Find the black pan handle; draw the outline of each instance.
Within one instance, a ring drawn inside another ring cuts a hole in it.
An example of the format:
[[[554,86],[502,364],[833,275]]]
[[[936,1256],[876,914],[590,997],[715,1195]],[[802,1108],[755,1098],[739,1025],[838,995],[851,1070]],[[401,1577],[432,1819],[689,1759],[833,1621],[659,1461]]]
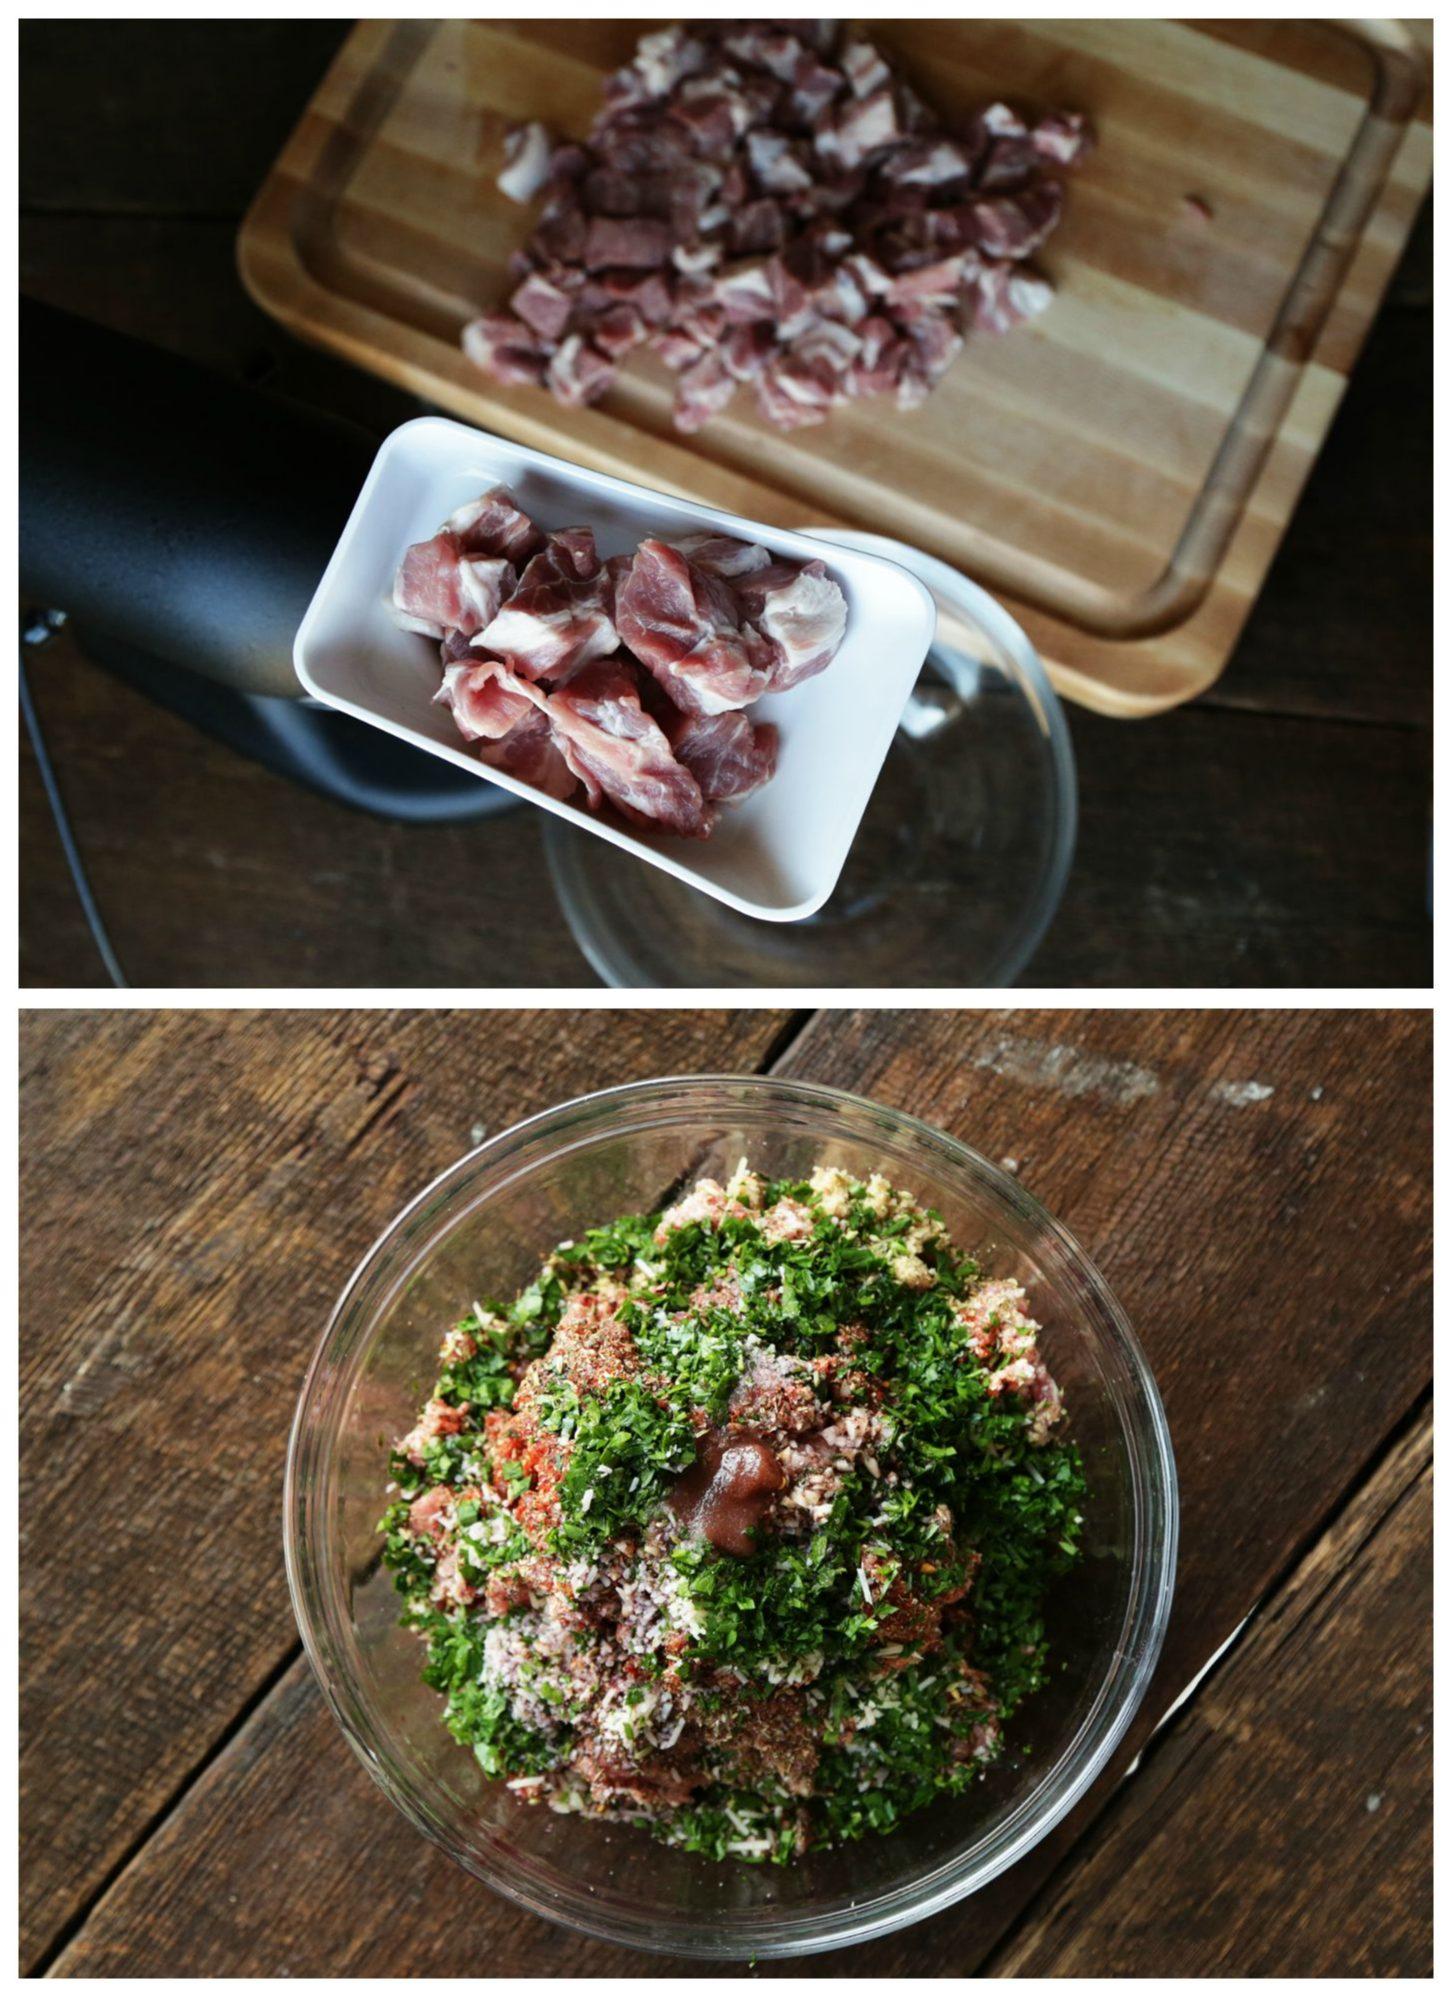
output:
[[[21,586],[29,601],[66,611],[82,626],[250,694],[301,695],[291,661],[292,640],[377,450],[377,441],[352,424],[280,400],[123,335],[32,300],[21,301]]]

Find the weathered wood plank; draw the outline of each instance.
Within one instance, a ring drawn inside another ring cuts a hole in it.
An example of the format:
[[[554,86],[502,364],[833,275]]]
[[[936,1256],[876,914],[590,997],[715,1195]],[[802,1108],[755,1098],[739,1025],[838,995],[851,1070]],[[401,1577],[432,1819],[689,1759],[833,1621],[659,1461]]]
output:
[[[1432,700],[1433,539],[1430,500],[1433,476],[1433,328],[1428,306],[1432,264],[1428,204],[1381,314],[1376,320],[1320,456],[1224,677],[1199,700],[1208,704],[1290,714],[1429,724]]]
[[[555,904],[533,807],[467,827],[395,827],[333,806],[219,747],[86,662],[65,638],[44,653],[33,676],[41,716],[103,912],[130,980],[162,985],[569,986],[595,983]],[[1425,898],[1431,739],[1418,731],[1189,709],[1134,728],[1078,711],[1071,720],[1081,768],[1082,812],[1077,858],[1062,906],[1024,984],[1426,985],[1431,975],[1431,934]],[[100,983],[101,970],[78,917],[39,787],[25,758],[22,797],[22,980],[26,986]]]
[[[36,703],[96,896],[131,984],[384,987],[430,983],[471,987],[596,984],[557,909],[534,808],[454,826],[404,826],[344,809],[240,757],[88,662],[65,634],[41,654],[31,674]],[[79,914],[29,753],[23,759],[22,981],[28,986],[106,983]]]
[[[985,1971],[1004,1976],[1136,1977],[1154,1967],[1164,1977],[1429,1977],[1432,1973],[1432,1418],[1427,1414],[1383,1463],[1185,1712]]]
[[[1184,1510],[1184,1553],[1172,1633],[1141,1723],[1143,1734],[1271,1585],[1428,1385],[1428,1297],[1430,1020],[1426,1014],[964,1013],[820,1014],[794,1044],[783,1068],[849,1086],[937,1121],[995,1158],[1016,1158],[1022,1178],[1080,1235],[1132,1315],[1159,1378],[1177,1443]],[[396,1819],[338,1738],[300,1665],[245,1724],[96,1909],[55,1969],[67,1974],[169,1971],[469,1976],[487,1959],[494,1975],[656,1974],[672,1968],[542,1926],[472,1886]],[[985,1895],[915,1929],[809,1966],[818,1974],[968,1973],[981,1963],[1110,1788],[1106,1780],[1076,1819]]]
[[[483,1134],[580,1090],[669,1070],[754,1068],[772,1048],[787,1017],[774,1013],[607,1012],[526,1014],[52,1013],[22,1017],[22,1819],[27,1861],[22,1944],[30,1963],[104,1879],[297,1640],[283,1583],[277,1502],[288,1425],[306,1361],[340,1285],[364,1249],[404,1200]]]
[[[1131,726],[1079,711],[1069,712],[1082,800],[1077,853],[1060,912],[1021,981],[1022,985],[1280,986],[1428,985],[1433,974],[1427,895],[1432,739],[1426,730],[1383,728],[1199,707]]]

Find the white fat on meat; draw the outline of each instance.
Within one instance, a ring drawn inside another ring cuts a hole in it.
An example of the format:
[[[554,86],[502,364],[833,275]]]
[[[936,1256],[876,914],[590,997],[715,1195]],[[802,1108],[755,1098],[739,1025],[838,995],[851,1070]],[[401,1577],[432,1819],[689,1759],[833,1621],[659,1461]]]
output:
[[[590,404],[604,395],[614,381],[616,371],[614,362],[578,334],[573,333],[555,350],[545,368],[545,381],[559,401],[575,406]]]
[[[756,724],[740,709],[713,716],[679,715],[667,725],[666,737],[676,758],[695,777],[705,800],[716,804],[743,799],[772,778],[776,769],[779,741],[777,729],[771,724]]]
[[[609,655],[617,647],[617,634],[609,608],[609,581],[604,566],[598,562],[591,530],[567,530],[551,537],[547,546],[527,566],[515,591],[480,633],[482,648],[505,657],[532,678],[563,673]]]
[[[487,490],[455,511],[443,525],[444,531],[457,535],[465,553],[505,558],[518,566],[545,546],[546,536],[519,505],[508,488],[498,485]]]
[[[496,310],[481,315],[467,324],[461,332],[461,345],[467,359],[503,386],[538,386],[544,383],[547,358],[546,349],[530,327],[513,313]]]
[[[534,696],[528,685],[504,662],[468,653],[445,666],[442,683],[433,699],[449,708],[460,734],[468,741],[502,739],[534,709]]]
[[[672,545],[692,562],[714,575],[729,581],[767,567],[772,560],[766,547],[709,531],[678,538]]]
[[[481,761],[560,801],[569,800],[578,788],[578,778],[566,761],[547,715],[539,708],[532,708],[501,738],[482,742],[478,751]]]
[[[447,529],[407,550],[394,580],[391,605],[396,620],[406,629],[440,641],[451,631],[473,637],[495,616],[505,593],[514,585],[515,568],[502,558],[467,554],[459,535]]]
[[[518,203],[527,203],[534,199],[549,178],[553,144],[547,128],[540,121],[531,121],[513,129],[505,139],[505,163],[497,178],[497,187],[510,199]]]
[[[594,805],[603,794],[630,820],[702,838],[711,831],[712,820],[696,778],[676,757],[658,722],[643,708],[640,689],[630,663],[620,657],[586,666],[544,702],[565,761],[583,782]]]
[[[505,598],[514,588],[517,576],[514,566],[503,558],[482,556],[463,556],[459,565],[459,588],[461,600],[477,623],[476,629],[483,630],[497,614]]]
[[[622,641],[651,672],[676,707],[690,713],[711,714],[744,707],[766,690],[774,655],[755,632],[742,624],[740,609],[729,585],[664,541],[649,538],[640,545],[616,595],[617,626]]]
[[[747,609],[762,635],[777,648],[778,658],[769,678],[773,691],[785,691],[825,669],[843,641],[847,623],[847,603],[843,593],[822,562],[814,561],[802,566],[782,562],[743,580],[737,587],[739,602]]]

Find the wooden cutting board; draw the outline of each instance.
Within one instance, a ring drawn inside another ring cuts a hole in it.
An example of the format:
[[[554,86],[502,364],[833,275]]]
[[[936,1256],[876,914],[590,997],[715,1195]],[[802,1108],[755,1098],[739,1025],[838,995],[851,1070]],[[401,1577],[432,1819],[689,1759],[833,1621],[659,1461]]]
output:
[[[629,55],[643,22],[364,22],[351,34],[253,205],[240,234],[240,269],[253,296],[288,327],[481,426],[584,464],[788,526],[847,524],[912,541],[985,583],[1021,618],[1067,696],[1117,716],[1151,713],[1192,697],[1221,672],[1269,566],[1432,173],[1426,31],[1418,23],[869,21],[864,27],[949,119],[997,95],[1030,109],[1066,106],[1090,113],[1100,144],[1071,185],[1066,218],[1039,262],[1058,292],[1042,319],[1004,339],[975,338],[920,411],[855,405],[819,427],[782,435],[760,421],[746,397],[692,439],[671,429],[671,378],[654,356],[637,359],[600,406],[569,410],[538,389],[501,390],[466,362],[456,343],[462,322],[506,294],[505,262],[531,220],[494,187],[508,125],[536,115],[565,137],[585,135],[604,75]]]

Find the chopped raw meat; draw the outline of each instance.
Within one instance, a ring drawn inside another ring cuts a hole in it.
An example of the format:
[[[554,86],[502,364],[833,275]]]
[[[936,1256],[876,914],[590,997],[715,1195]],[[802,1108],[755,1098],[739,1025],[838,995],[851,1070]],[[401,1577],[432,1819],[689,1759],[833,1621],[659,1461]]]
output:
[[[973,204],[972,211],[978,246],[987,256],[1023,258],[1044,243],[1059,219],[1062,203],[1061,189],[1055,181],[1042,181],[1015,194],[981,199]]]
[[[840,66],[855,97],[861,98],[872,94],[890,81],[891,73],[882,56],[871,44],[861,41],[852,41],[846,44],[840,56]]]
[[[594,540],[589,530],[569,530],[549,538],[548,545],[527,566],[514,593],[481,633],[481,647],[508,660],[531,679],[562,673],[614,652],[618,640],[607,602],[607,580],[603,567],[596,562]],[[580,537],[590,544],[588,553]]]
[[[506,137],[505,164],[497,179],[497,186],[513,201],[525,203],[534,199],[551,176],[552,142],[546,127],[537,120],[515,127]]]
[[[663,541],[651,539],[642,542],[616,597],[617,627],[623,642],[651,672],[677,707],[693,714],[714,714],[746,706],[767,689],[774,655],[755,631],[742,625],[738,602],[728,585]]]
[[[444,529],[459,537],[463,549],[467,554],[502,557],[519,566],[545,546],[546,536],[519,506],[509,489],[497,485],[456,510],[444,524]]]
[[[774,775],[779,748],[776,727],[749,721],[741,711],[763,694],[785,690],[825,667],[843,637],[848,607],[822,562],[775,559],[763,545],[709,530],[684,534],[676,544],[649,537],[635,551],[601,559],[591,527],[566,527],[543,533],[505,487],[495,487],[458,509],[431,539],[407,549],[393,587],[396,615],[410,628],[440,640],[442,679],[436,696],[482,761],[559,800],[609,801],[628,821],[698,838],[712,831],[715,806],[743,799]],[[907,346],[884,319],[868,316],[864,335],[827,321],[804,339],[808,366],[846,367],[851,350],[881,359],[886,342]]]
[[[620,218],[599,215],[590,221],[586,229],[583,260],[589,270],[616,268],[656,269],[669,260],[673,244],[671,231],[665,223],[646,217]]]
[[[631,822],[658,825],[678,833],[705,838],[713,825],[696,778],[677,760],[659,724],[645,711],[632,667],[622,656],[592,664],[571,677],[561,691],[547,697],[545,706],[567,763],[585,785],[594,805],[603,793]]]
[[[839,397],[837,371],[821,356],[804,356],[791,348],[775,357],[764,369],[757,383],[759,407],[778,427],[788,429],[823,422]]]
[[[733,537],[707,532],[684,536],[673,545],[694,564],[723,579],[732,580],[765,568],[772,562],[769,552],[760,545],[745,542]]]
[[[609,388],[616,374],[613,362],[578,334],[571,334],[553,354],[545,372],[546,383],[561,402],[579,405],[594,402]]]
[[[542,341],[556,342],[565,332],[576,306],[572,295],[552,282],[542,272],[532,272],[511,296],[510,307]]]
[[[1051,294],[1043,279],[995,269],[1033,254],[1059,222],[1063,191],[1045,171],[1076,167],[1092,147],[1082,115],[1055,110],[1030,123],[1008,104],[990,103],[952,133],[863,37],[820,22],[697,23],[643,35],[632,62],[609,79],[587,143],[551,149],[539,125],[513,134],[503,186],[541,193],[543,205],[530,244],[510,258],[511,310],[481,315],[463,333],[466,352],[502,384],[544,384],[564,403],[589,404],[606,392],[623,357],[645,344],[678,376],[673,416],[679,428],[694,432],[730,406],[737,384],[753,383],[761,413],[781,429],[816,424],[851,399],[890,394],[903,409],[919,404],[959,350],[964,331],[1006,331],[1040,309]],[[841,333],[876,316],[890,331],[856,347]]]
[[[885,296],[890,308],[920,308],[933,305],[952,305],[959,297],[964,277],[965,259],[962,254],[902,273],[892,279]]]
[[[951,140],[941,139],[932,141],[915,141],[899,148],[879,168],[882,179],[894,185],[939,190],[962,186],[970,180],[974,161],[968,148]]]
[[[495,311],[484,314],[468,324],[461,335],[462,347],[468,359],[503,386],[534,386],[543,384],[548,356],[529,326],[511,313]]]
[[[629,305],[622,303],[611,307],[596,320],[593,330],[593,344],[609,358],[614,360],[647,339],[647,326],[639,312]]]
[[[737,710],[706,716],[681,714],[668,723],[666,735],[675,756],[695,777],[705,801],[723,803],[744,798],[774,776],[778,752],[778,733],[772,724],[753,724],[744,712]]]
[[[459,590],[461,602],[475,628],[481,630],[495,617],[504,599],[514,587],[516,578],[515,566],[500,557],[463,555],[459,565]]]
[[[395,618],[405,629],[442,641],[447,631],[458,628],[464,616],[459,589],[460,544],[457,537],[441,533],[428,542],[412,545],[406,552],[394,579],[391,602]]]
[[[729,323],[749,324],[774,318],[776,302],[773,272],[768,263],[760,258],[734,264],[719,272],[712,287],[712,298],[722,309]]]
[[[588,525],[553,531],[547,538],[547,546],[543,554],[548,560],[546,566],[582,580],[594,578],[602,566],[597,550],[594,531]],[[544,580],[545,570],[543,566],[540,580]]]
[[[407,551],[394,581],[392,603],[396,619],[408,629],[439,640],[452,630],[470,636],[482,631],[495,615],[507,590],[514,585],[515,572],[508,560],[468,554],[465,537],[448,526],[428,541],[411,546]]]
[[[815,133],[815,147],[829,163],[842,169],[856,168],[878,150],[892,145],[903,135],[894,92],[886,86],[839,108]]]
[[[725,357],[719,348],[713,348],[703,354],[680,375],[676,421],[678,428],[690,432],[702,428],[712,417],[726,408],[736,393],[737,381],[728,368]]]
[[[995,333],[1005,333],[1045,310],[1052,300],[1051,287],[1044,280],[1012,263],[987,263],[977,273],[973,282],[973,323],[977,329]]]
[[[469,741],[504,738],[535,706],[525,684],[501,661],[468,654],[446,667],[435,700],[449,707],[458,730]]]
[[[758,129],[748,133],[745,144],[751,171],[758,186],[766,193],[776,195],[800,193],[813,187],[813,176],[807,163],[807,148],[784,133],[768,129]]]
[[[481,743],[478,753],[482,762],[507,772],[550,797],[563,801],[569,800],[577,790],[578,779],[563,755],[548,717],[541,708],[533,708],[500,739]]]
[[[778,561],[738,579],[733,587],[737,601],[778,654],[768,678],[773,691],[783,691],[824,670],[842,642],[847,624],[847,601],[821,560],[803,565]]]
[[[1030,132],[1032,146],[1040,156],[1061,166],[1073,167],[1081,163],[1092,148],[1092,136],[1083,116],[1075,113],[1057,113],[1042,118]]]

